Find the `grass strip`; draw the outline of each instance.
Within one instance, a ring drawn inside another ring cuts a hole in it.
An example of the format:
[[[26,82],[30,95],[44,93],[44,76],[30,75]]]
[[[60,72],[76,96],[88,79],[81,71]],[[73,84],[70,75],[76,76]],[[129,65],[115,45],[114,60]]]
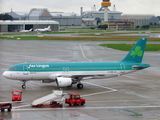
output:
[[[80,36],[76,37],[70,37],[62,36],[64,37],[58,36],[46,36],[40,35],[38,36],[19,36],[13,37],[15,36],[9,37],[0,37],[0,39],[4,39],[17,40],[63,40],[78,41],[82,41],[80,40],[85,41],[136,41],[140,38],[142,38],[137,36],[127,37],[129,36],[125,37],[123,36],[107,37],[78,37]],[[149,41],[160,41],[160,38],[148,38]]]
[[[114,49],[125,51],[129,51],[134,45],[134,44],[127,43],[129,44],[100,44],[100,46],[107,47]],[[160,51],[160,44],[147,44],[146,47],[145,51]]]

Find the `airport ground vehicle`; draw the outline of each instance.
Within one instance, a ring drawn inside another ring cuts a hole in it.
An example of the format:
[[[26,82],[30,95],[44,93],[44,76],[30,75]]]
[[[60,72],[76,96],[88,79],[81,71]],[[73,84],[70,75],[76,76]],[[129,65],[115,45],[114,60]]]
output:
[[[70,98],[66,98],[65,101],[65,103],[70,105],[71,106],[84,105],[86,102],[86,100],[81,98],[79,94],[69,94],[70,96]]]
[[[7,110],[8,108],[8,112],[10,112],[12,108],[12,104],[10,103],[0,103],[0,108],[1,112],[4,112],[6,108]]]
[[[21,101],[22,97],[22,91],[20,90],[13,90],[12,93],[12,101]]]
[[[64,104],[61,104],[56,101],[50,101],[50,104],[44,104],[32,105],[32,107],[61,107],[62,109],[63,105]]]
[[[34,107],[63,107],[63,99],[64,101],[63,91],[55,90],[54,89],[53,93],[47,95],[37,99],[32,102],[31,106]]]

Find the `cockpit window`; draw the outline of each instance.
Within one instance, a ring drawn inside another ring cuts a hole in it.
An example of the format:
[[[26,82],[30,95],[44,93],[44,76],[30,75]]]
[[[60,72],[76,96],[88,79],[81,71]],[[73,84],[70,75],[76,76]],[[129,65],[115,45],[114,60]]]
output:
[[[9,68],[9,70],[16,71],[18,69],[16,68]]]

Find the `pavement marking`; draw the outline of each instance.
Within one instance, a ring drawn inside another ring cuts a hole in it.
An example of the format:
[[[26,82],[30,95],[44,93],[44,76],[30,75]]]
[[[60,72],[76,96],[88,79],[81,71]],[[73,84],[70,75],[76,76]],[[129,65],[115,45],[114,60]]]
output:
[[[80,49],[82,53],[83,57],[91,62],[92,60],[86,57],[83,51],[81,44],[79,44]]]
[[[108,101],[109,100],[105,101],[99,101],[97,102],[99,102],[104,103],[117,102],[124,102],[122,103],[129,102],[150,102],[152,101],[150,100],[112,100]],[[159,102],[159,100],[155,100],[153,101],[151,102]],[[92,103],[93,102],[93,103],[97,101],[90,101],[88,101]],[[143,105],[150,105],[148,104],[140,104]],[[87,103],[88,103],[88,102],[87,101]]]
[[[107,91],[106,91],[94,93],[83,95],[80,96],[85,97],[95,95],[107,93],[118,91],[115,89],[103,86],[97,84],[86,82],[82,82],[88,84],[95,86],[97,86],[103,88],[108,89]],[[110,90],[109,92],[108,90],[109,90]]]
[[[25,105],[13,107],[11,108],[15,109],[23,107],[30,106],[30,104],[26,104],[28,105]]]
[[[82,110],[89,109],[95,109],[93,110],[100,109],[123,109],[138,108],[160,108],[160,106],[117,106],[103,107],[88,107],[78,106],[76,107],[72,107],[58,108],[43,108],[45,107],[40,108],[28,109],[14,109],[13,107],[12,111],[37,111],[52,110],[70,110],[75,109],[73,110],[77,109],[75,110],[80,110],[84,109]]]
[[[113,91],[103,91],[105,92],[101,92],[93,93],[85,95],[82,95],[80,96],[85,97],[95,95],[106,93],[115,92]]]
[[[83,83],[89,84],[95,86],[103,88],[108,89],[114,92],[114,91],[118,91],[118,90],[111,88],[103,86],[97,84],[86,82],[83,81]]]

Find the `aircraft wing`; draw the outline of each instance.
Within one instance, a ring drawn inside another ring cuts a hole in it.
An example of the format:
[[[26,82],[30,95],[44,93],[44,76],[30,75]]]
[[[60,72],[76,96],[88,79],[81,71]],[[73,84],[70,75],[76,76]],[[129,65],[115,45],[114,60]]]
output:
[[[116,76],[119,76],[119,74],[110,75],[102,74],[96,74],[94,75],[58,75],[54,76],[56,75],[50,76],[50,80],[51,79],[59,77],[70,78],[77,79],[86,80],[91,79],[95,79],[102,78],[100,79],[108,77],[106,78],[108,78]]]
[[[74,78],[78,77],[82,78],[82,80],[94,79],[98,79],[109,78],[117,76],[121,76],[118,74],[109,75],[103,74],[99,74],[95,75],[86,75],[78,76],[80,75],[74,76],[72,76],[73,78],[76,77]]]

